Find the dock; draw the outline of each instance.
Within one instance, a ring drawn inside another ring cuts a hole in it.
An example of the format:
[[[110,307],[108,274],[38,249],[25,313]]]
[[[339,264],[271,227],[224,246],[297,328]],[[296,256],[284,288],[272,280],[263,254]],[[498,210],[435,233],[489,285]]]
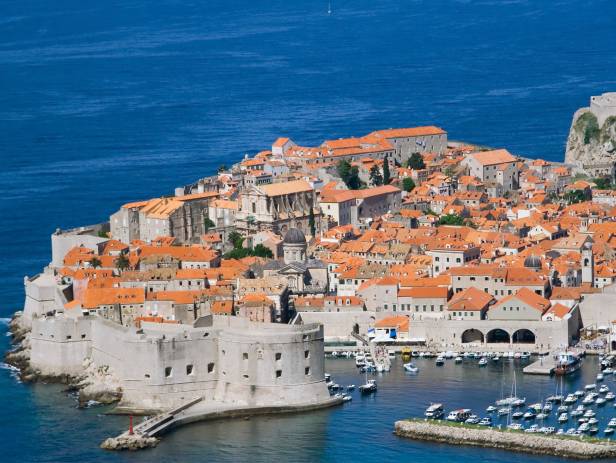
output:
[[[539,358],[539,359],[523,368],[523,373],[527,374],[542,375],[552,375],[557,365],[557,361],[551,356],[543,356]]]

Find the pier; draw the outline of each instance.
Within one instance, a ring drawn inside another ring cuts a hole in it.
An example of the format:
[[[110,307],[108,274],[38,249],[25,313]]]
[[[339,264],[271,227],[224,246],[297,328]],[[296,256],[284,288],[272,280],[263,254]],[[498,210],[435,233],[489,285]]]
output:
[[[492,448],[542,455],[547,455],[584,460],[616,457],[616,443],[600,439],[531,434],[514,431],[480,427],[436,421],[416,420],[402,420],[395,423],[394,433],[401,437],[419,440],[456,445],[461,445]]]
[[[299,404],[295,405],[263,406],[229,405],[225,404],[204,402],[203,397],[197,397],[174,409],[147,419],[116,437],[108,438],[101,444],[101,448],[108,450],[138,450],[156,446],[160,439],[161,435],[182,425],[195,422],[229,418],[238,418],[262,415],[268,415],[311,411],[343,404],[342,398],[332,397],[324,402]]]
[[[541,356],[539,359],[523,368],[523,373],[527,374],[542,375],[552,375],[557,365],[557,361],[551,356]]]

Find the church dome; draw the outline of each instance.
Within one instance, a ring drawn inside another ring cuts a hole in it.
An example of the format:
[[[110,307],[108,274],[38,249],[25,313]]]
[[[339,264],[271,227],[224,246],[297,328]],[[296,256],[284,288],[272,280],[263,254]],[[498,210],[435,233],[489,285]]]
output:
[[[300,230],[296,228],[290,228],[286,234],[283,241],[283,244],[301,244],[306,245],[306,239],[304,233]]]
[[[541,269],[542,265],[540,256],[532,255],[532,254],[525,258],[524,263],[524,267],[534,269]]]

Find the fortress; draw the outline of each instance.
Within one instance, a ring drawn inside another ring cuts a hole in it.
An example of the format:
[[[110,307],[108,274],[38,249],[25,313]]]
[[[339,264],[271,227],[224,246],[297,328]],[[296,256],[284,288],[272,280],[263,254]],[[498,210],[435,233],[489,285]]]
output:
[[[608,92],[598,96],[592,96],[590,103],[590,111],[596,116],[599,127],[603,126],[606,120],[610,117],[616,117],[616,92]]]
[[[327,404],[331,400],[324,380],[323,329],[319,324],[291,325],[256,323],[238,317],[208,316],[198,319],[194,326],[176,324],[142,323],[141,328],[128,328],[96,316],[72,319],[60,314],[49,316],[34,317],[32,321],[30,365],[44,375],[81,375],[87,358],[95,367],[104,367],[121,389],[122,398],[118,408],[135,413],[168,410],[196,397],[203,397],[204,402],[223,406],[261,407]]]

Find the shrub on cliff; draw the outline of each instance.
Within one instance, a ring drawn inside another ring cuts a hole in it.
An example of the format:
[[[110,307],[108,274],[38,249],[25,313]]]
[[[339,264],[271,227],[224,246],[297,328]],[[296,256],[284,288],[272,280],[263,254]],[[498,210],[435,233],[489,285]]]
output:
[[[592,141],[598,141],[601,130],[600,130],[596,116],[590,112],[586,112],[579,117],[575,124],[576,130],[583,134],[583,138],[584,144],[588,144]]]

